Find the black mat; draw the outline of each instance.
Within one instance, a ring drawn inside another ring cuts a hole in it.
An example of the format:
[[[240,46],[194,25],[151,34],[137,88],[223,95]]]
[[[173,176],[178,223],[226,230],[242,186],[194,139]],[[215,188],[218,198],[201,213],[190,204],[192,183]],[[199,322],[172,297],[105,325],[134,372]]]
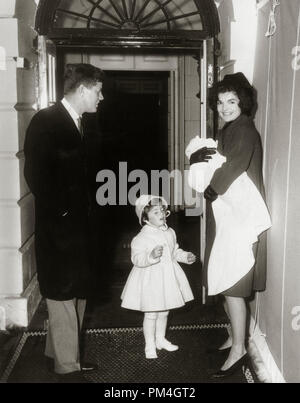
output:
[[[144,340],[141,328],[98,329],[88,329],[85,334],[85,360],[99,364],[99,370],[84,376],[87,383],[211,383],[209,372],[220,368],[224,360],[222,356],[207,354],[206,350],[209,346],[222,344],[226,336],[226,325],[216,324],[214,325],[194,325],[174,326],[169,329],[167,336],[170,341],[180,346],[179,350],[175,352],[168,352],[164,350],[158,351],[158,359],[147,360],[144,355]],[[2,377],[1,383],[57,383],[57,376],[46,368],[44,355],[45,339],[45,332],[28,332],[23,335],[20,343]],[[245,371],[240,370],[232,376],[216,382],[249,383],[256,383],[256,378],[251,366],[247,366]]]

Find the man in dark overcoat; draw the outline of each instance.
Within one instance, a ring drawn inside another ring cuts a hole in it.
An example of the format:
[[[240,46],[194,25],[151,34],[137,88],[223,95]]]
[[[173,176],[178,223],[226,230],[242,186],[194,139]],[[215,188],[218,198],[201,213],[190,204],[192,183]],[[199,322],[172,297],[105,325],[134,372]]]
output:
[[[75,64],[66,66],[64,81],[64,98],[51,107],[39,111],[32,119],[27,130],[24,147],[25,159],[24,174],[29,187],[35,198],[35,244],[37,267],[37,273],[41,294],[46,300],[49,316],[49,326],[46,343],[45,355],[54,359],[54,371],[58,374],[66,374],[93,369],[93,365],[85,366],[80,357],[79,344],[79,334],[83,319],[88,291],[92,281],[90,277],[90,258],[88,250],[89,238],[89,219],[90,201],[87,177],[87,155],[84,136],[81,124],[82,113],[95,113],[99,103],[103,98],[102,93],[103,71],[89,64]]]

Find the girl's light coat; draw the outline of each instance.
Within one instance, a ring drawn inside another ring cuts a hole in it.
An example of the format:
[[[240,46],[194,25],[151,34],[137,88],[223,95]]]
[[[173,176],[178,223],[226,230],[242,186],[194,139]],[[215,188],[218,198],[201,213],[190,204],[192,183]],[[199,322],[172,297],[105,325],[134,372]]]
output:
[[[183,306],[186,302],[194,299],[193,294],[185,274],[178,262],[188,263],[187,258],[187,253],[178,247],[174,230],[170,228],[157,228],[149,225],[145,225],[131,243],[131,258],[134,265],[129,275],[121,296],[122,302],[121,306],[128,309],[143,311],[143,312],[167,310]],[[163,253],[160,258],[154,259],[150,256],[153,249],[159,245],[163,246]]]

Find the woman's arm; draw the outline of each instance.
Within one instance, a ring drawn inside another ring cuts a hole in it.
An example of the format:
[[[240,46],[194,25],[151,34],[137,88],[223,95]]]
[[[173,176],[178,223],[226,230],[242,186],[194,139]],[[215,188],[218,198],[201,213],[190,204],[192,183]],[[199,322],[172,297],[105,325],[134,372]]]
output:
[[[216,193],[221,195],[225,193],[229,187],[241,174],[247,170],[250,164],[258,134],[254,128],[246,126],[239,127],[237,126],[230,134],[230,139],[224,147],[223,154],[227,159],[225,163],[219,168],[215,172],[210,183],[210,186]]]

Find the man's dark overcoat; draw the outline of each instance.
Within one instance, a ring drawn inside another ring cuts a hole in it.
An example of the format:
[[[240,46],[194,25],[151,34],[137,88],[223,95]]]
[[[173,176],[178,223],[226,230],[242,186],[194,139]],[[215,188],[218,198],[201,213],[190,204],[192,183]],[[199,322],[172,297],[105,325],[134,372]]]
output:
[[[215,172],[210,183],[213,189],[220,195],[224,194],[232,183],[236,179],[245,171],[256,186],[265,200],[265,195],[262,172],[262,160],[263,154],[260,136],[254,125],[253,120],[246,115],[242,114],[234,121],[224,126],[218,133],[218,151],[227,158],[226,162],[218,169]],[[259,235],[259,240],[255,249],[254,248],[256,260],[254,268],[253,285],[253,290],[257,291],[261,291],[265,289],[266,281],[266,233]],[[207,270],[208,262],[215,235],[215,223],[211,207],[211,203],[207,203],[208,209],[206,235],[206,246],[204,262],[204,285],[207,285]]]
[[[35,198],[35,242],[38,279],[42,296],[54,300],[68,300],[76,297],[84,299],[87,295],[89,282],[90,266],[88,249],[89,239],[88,223],[89,197],[87,182],[87,159],[84,142],[73,120],[61,102],[40,111],[33,117],[27,130],[24,147],[25,159],[24,176]]]

